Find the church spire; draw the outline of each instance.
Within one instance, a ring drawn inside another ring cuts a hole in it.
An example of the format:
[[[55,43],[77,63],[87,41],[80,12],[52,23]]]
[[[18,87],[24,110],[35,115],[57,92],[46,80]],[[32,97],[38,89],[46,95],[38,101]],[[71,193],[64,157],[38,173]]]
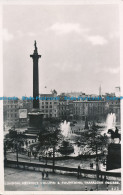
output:
[[[103,95],[101,93],[101,85],[100,83],[99,92],[99,96]]]

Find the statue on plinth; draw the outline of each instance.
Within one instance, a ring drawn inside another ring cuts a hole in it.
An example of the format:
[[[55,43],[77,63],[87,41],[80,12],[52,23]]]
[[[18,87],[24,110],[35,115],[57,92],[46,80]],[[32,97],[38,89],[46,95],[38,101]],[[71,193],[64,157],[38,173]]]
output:
[[[35,53],[39,52],[37,50],[37,44],[35,39],[34,46],[35,48],[34,53]]]

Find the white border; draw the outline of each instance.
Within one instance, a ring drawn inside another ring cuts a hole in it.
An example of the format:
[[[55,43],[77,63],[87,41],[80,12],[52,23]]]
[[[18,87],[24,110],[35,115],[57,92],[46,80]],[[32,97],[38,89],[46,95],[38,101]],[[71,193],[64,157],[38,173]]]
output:
[[[91,4],[117,4],[119,5],[120,15],[119,13],[120,29],[120,57],[121,55],[120,64],[120,75],[121,81],[120,79],[121,85],[120,83],[121,89],[121,96],[123,96],[123,92],[122,88],[123,82],[122,76],[123,76],[123,32],[123,0],[1,0],[0,5],[0,34],[1,36],[0,37],[2,37],[2,6],[7,5],[36,5],[34,4],[39,5],[37,4],[44,5],[62,5],[62,4],[66,5]],[[8,195],[15,194],[25,194],[23,195],[30,194],[76,194],[123,194],[123,190],[119,191],[90,191],[92,192],[86,191],[73,191],[75,192],[69,191],[4,191],[4,179],[3,160],[3,103],[4,102],[0,101],[0,119],[1,117],[0,125],[1,129],[0,134],[0,152],[1,156],[0,161],[0,194],[10,194]],[[2,40],[0,39],[0,65],[0,88],[0,92],[1,98],[3,95],[3,63],[2,56],[3,58],[2,51]],[[123,103],[121,100],[121,130],[123,126]],[[121,187],[122,187],[123,181],[123,177],[122,175],[121,183]],[[123,139],[123,133],[122,135],[122,141]],[[122,163],[123,161],[123,155],[122,157]],[[120,151],[123,151],[123,147],[122,150]]]
[[[3,191],[4,189],[4,175],[3,160],[3,101],[0,101],[0,170],[1,174],[0,179],[0,190]],[[2,43],[2,39],[0,39],[0,97],[4,96],[3,95],[3,57],[2,48],[3,44]],[[2,7],[0,4],[0,16],[1,14],[0,21],[0,37],[2,37]]]

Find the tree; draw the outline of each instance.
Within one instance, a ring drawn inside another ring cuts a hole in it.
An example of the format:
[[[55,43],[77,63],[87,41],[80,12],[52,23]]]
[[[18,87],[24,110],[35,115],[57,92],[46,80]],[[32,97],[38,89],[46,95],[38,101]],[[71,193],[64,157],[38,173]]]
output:
[[[54,173],[55,159],[55,148],[58,143],[62,138],[61,131],[58,129],[56,129],[52,132],[40,133],[39,135],[39,139],[41,147],[45,146],[47,149],[50,148],[54,149],[53,150],[53,171]],[[46,157],[47,159],[47,156]]]

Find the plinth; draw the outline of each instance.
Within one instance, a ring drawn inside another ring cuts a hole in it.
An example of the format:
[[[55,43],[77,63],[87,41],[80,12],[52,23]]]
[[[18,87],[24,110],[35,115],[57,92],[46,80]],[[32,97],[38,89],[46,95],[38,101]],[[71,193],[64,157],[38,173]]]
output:
[[[110,170],[117,169],[121,168],[121,144],[118,144],[113,143],[109,144],[108,148],[107,163],[107,170]]]
[[[41,131],[42,127],[43,117],[44,114],[39,111],[33,111],[29,113],[28,112],[29,120],[29,126],[26,132],[27,137],[30,138],[37,138],[37,136]]]

